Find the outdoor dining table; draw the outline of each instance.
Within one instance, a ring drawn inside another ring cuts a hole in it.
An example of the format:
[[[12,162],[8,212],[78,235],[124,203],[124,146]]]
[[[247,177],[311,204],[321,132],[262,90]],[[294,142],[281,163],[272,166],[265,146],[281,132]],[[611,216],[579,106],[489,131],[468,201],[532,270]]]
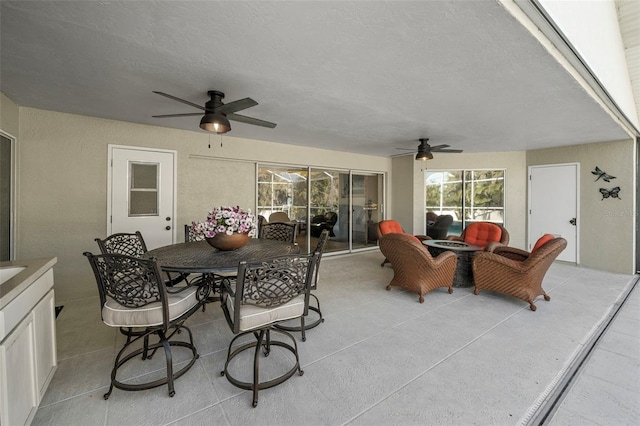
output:
[[[220,299],[210,296],[211,293],[215,293],[219,288],[220,275],[226,275],[237,271],[239,262],[244,261],[249,263],[272,259],[279,256],[299,253],[300,249],[298,245],[275,240],[252,238],[246,245],[236,250],[222,251],[210,246],[205,240],[174,244],[150,250],[143,255],[144,258],[155,258],[160,268],[166,272],[183,274],[187,276],[191,274],[202,274],[200,277],[186,281],[190,285],[195,285],[199,287],[198,298],[206,299],[210,302]]]
[[[154,249],[144,253],[144,258],[155,258],[161,269],[166,272],[189,273],[226,273],[236,271],[240,261],[253,262],[271,259],[278,256],[299,253],[300,249],[298,245],[275,240],[252,238],[246,245],[236,250],[226,251],[221,251],[212,247],[205,240],[175,244]]]

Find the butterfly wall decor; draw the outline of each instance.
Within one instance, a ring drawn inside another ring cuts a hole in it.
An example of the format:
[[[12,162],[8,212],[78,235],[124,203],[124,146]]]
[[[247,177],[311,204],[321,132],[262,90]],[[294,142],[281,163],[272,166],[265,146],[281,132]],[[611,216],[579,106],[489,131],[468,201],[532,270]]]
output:
[[[602,178],[605,182],[610,182],[611,179],[615,179],[616,177],[610,175],[603,171],[597,166],[596,166],[594,171],[591,171],[592,174],[598,176],[595,181],[597,181]]]
[[[618,196],[620,189],[620,187],[615,187],[611,189],[600,188],[599,190],[602,195],[602,199],[600,200],[603,200],[610,197],[612,198],[616,198],[620,200],[620,197]]]

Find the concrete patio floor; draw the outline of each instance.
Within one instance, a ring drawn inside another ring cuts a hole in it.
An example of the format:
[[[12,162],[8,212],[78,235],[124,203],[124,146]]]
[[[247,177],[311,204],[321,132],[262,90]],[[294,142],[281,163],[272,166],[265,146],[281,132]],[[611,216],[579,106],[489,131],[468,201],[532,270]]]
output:
[[[166,386],[134,393],[115,389],[107,402],[102,397],[108,387],[113,360],[124,341],[122,335],[100,322],[98,297],[66,303],[57,321],[58,369],[33,421],[34,425],[386,425],[438,424],[443,425],[506,425],[525,424],[541,417],[539,411],[597,332],[638,277],[598,271],[561,263],[553,264],[542,283],[552,301],[536,300],[537,312],[530,311],[528,303],[511,297],[486,291],[474,296],[472,288],[456,288],[452,295],[442,288],[427,294],[423,304],[418,303],[418,296],[400,289],[384,290],[394,273],[390,266],[379,267],[384,257],[377,251],[323,258],[317,292],[326,322],[307,332],[306,343],[296,334],[304,376],[295,375],[283,384],[260,392],[258,406],[252,409],[250,392],[233,387],[221,374],[228,344],[233,337],[217,303],[208,305],[205,312],[198,312],[188,321],[201,357],[191,369],[176,381],[176,396],[168,398]],[[634,290],[546,421],[555,425],[597,425],[640,424],[640,292]],[[149,361],[132,361],[121,373],[129,378],[146,378],[163,371],[164,357],[161,353]],[[261,362],[261,372],[279,371],[283,360],[291,361],[290,355],[276,350]],[[236,367],[249,375],[252,355],[239,359]],[[175,350],[174,360],[184,360],[186,355]]]

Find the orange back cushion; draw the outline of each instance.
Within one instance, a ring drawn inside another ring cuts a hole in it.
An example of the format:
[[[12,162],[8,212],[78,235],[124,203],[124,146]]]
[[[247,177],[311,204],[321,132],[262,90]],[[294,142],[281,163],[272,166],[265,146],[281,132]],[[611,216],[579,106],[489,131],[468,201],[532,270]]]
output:
[[[402,227],[401,226],[397,221],[393,220],[384,220],[379,223],[379,228],[382,235],[385,235],[389,233],[403,233]]]
[[[555,237],[554,235],[550,234],[545,234],[539,238],[533,248],[531,252],[532,253],[534,252],[548,242],[554,239]]]
[[[464,240],[466,243],[484,247],[490,242],[500,242],[502,235],[502,231],[500,227],[492,223],[480,222],[469,224],[467,227],[464,234]]]

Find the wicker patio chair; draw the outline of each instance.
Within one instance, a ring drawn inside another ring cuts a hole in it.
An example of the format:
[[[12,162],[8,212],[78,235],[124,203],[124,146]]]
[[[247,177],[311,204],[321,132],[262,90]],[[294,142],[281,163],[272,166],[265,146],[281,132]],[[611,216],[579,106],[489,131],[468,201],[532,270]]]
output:
[[[464,243],[480,246],[484,248],[490,243],[495,242],[506,246],[509,242],[509,233],[502,225],[491,222],[472,222],[462,232],[460,236],[454,236],[450,235],[445,239],[466,242]]]
[[[377,223],[376,231],[378,242],[385,234],[396,233],[402,233],[406,234],[400,223],[395,220],[389,219],[387,220],[383,220]],[[414,237],[420,241],[428,239],[432,239],[425,235],[415,235]],[[385,267],[383,266],[390,261],[386,257],[382,263],[381,262],[381,267]]]
[[[426,231],[428,236],[435,240],[442,240],[446,238],[450,227],[453,222],[453,216],[449,215],[441,215],[431,224],[427,223]]]
[[[400,233],[392,233],[383,235],[379,241],[381,253],[389,259],[395,273],[392,280],[385,289],[390,290],[392,286],[398,286],[419,295],[419,302],[423,303],[425,294],[439,287],[447,287],[449,294],[453,292],[452,284],[457,264],[457,257],[452,251],[445,252],[434,258],[417,238],[408,234]]]
[[[480,290],[492,290],[513,296],[528,302],[532,311],[537,310],[534,301],[536,297],[542,295],[547,302],[550,298],[541,287],[542,281],[549,267],[561,252],[565,249],[567,242],[564,238],[556,238],[552,235],[546,234],[538,240],[531,253],[513,247],[501,246],[494,247],[491,251],[477,252],[473,260],[473,270],[475,286],[474,293],[479,294]]]

